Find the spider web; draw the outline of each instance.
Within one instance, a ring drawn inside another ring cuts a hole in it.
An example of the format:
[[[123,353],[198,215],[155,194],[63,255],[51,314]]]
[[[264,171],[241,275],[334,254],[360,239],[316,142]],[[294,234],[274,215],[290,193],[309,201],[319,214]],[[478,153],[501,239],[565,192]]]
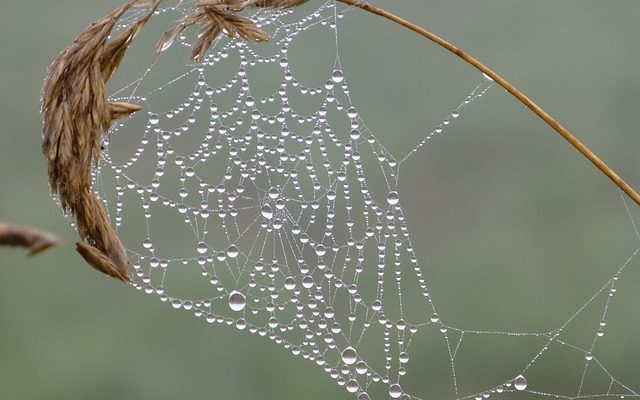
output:
[[[148,113],[114,125],[104,144],[103,159],[94,172],[94,183],[130,253],[136,279],[134,287],[209,323],[226,325],[271,339],[296,357],[306,358],[357,399],[428,399],[435,392],[457,399],[508,398],[610,398],[639,397],[634,388],[614,377],[596,355],[596,345],[607,329],[607,316],[613,304],[619,277],[634,263],[638,248],[592,296],[584,300],[560,326],[537,332],[463,329],[453,325],[440,313],[425,276],[428,270],[417,254],[402,205],[399,179],[401,168],[433,138],[442,133],[491,88],[494,82],[482,76],[455,108],[405,154],[393,154],[363,120],[351,97],[348,74],[343,69],[338,52],[341,22],[351,10],[329,1],[288,10],[259,10],[250,17],[272,37],[268,44],[254,44],[221,36],[201,64],[184,64],[192,41],[188,32],[132,82],[122,84],[111,98],[143,104]],[[306,36],[329,38],[327,73],[317,87],[306,87],[291,67],[290,49]],[[469,345],[495,346],[494,358],[514,358],[513,367],[479,386],[467,385],[459,372]],[[567,379],[563,393],[540,377],[560,358],[569,359],[576,379]],[[190,2],[158,10],[156,18],[174,21],[190,11]],[[443,378],[426,382],[421,376],[424,363],[435,364]],[[134,11],[121,20],[119,29],[125,29],[138,16]]]

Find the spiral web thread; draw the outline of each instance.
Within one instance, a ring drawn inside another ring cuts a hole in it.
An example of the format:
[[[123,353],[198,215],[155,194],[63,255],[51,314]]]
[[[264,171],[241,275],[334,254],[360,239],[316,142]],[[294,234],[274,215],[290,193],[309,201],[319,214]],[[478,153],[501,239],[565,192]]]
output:
[[[155,62],[137,79],[116,91],[112,98],[138,102],[148,111],[139,124],[143,133],[133,151],[118,161],[116,141],[133,135],[137,116],[114,126],[104,145],[104,158],[94,172],[94,182],[130,252],[136,276],[134,287],[209,322],[232,326],[273,340],[297,357],[310,360],[358,399],[378,398],[429,399],[430,384],[410,375],[426,357],[411,351],[419,340],[432,340],[445,348],[448,362],[438,367],[446,370],[452,399],[523,396],[565,398],[600,398],[639,397],[637,392],[614,377],[592,353],[604,330],[617,281],[639,250],[561,326],[545,332],[510,332],[461,329],[446,323],[429,291],[424,270],[414,248],[397,189],[400,167],[433,137],[440,134],[493,85],[484,77],[451,113],[405,155],[393,156],[367,127],[353,103],[338,53],[339,25],[350,10],[329,2],[292,10],[260,10],[251,15],[257,25],[271,34],[270,46],[220,37],[201,65],[189,64],[162,84],[142,89],[157,67]],[[536,341],[532,359],[511,374],[478,391],[464,392],[456,370],[464,342],[475,336],[491,336]],[[289,66],[288,50],[297,37],[313,28],[335,35],[335,64],[324,85],[308,88],[296,79]],[[559,347],[584,360],[583,375],[573,393],[547,393],[543,382],[534,383],[526,377],[537,361]],[[604,298],[589,347],[576,345],[564,338],[565,328]],[[253,97],[252,79],[266,66],[277,69],[282,78],[275,92],[263,97]],[[169,98],[176,106],[156,105],[155,99],[176,86],[190,91],[182,98]],[[189,2],[157,11],[175,20],[189,11]],[[233,72],[227,82],[212,83],[211,78],[224,63],[232,65]],[[594,389],[584,389],[593,370],[604,376],[605,384]],[[313,110],[298,114],[294,101],[314,103]],[[127,241],[127,220],[134,226],[145,228]],[[180,51],[190,47],[188,38],[182,36],[173,47]],[[133,12],[121,20],[121,30],[136,19]],[[153,167],[138,168],[145,160],[155,160]],[[162,57],[173,57],[173,48]]]

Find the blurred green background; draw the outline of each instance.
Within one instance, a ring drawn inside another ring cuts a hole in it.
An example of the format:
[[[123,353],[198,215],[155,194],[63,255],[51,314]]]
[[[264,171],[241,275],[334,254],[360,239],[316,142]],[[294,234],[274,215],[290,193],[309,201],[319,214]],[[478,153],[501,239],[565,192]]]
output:
[[[45,162],[40,152],[41,126],[39,111],[40,90],[48,63],[89,23],[118,5],[119,1],[56,0],[19,2],[0,1],[0,219],[50,230],[64,238],[66,245],[29,260],[20,249],[0,250],[0,399],[352,399],[312,363],[292,356],[270,341],[226,327],[212,326],[104,276],[87,267],[73,249],[76,236],[49,196]],[[639,245],[617,189],[550,129],[499,88],[492,88],[483,100],[470,106],[445,134],[434,139],[404,166],[400,183],[404,209],[435,300],[450,324],[465,329],[543,331],[558,327],[607,281]],[[565,125],[635,187],[640,188],[640,1],[468,1],[380,0],[375,3],[436,32],[494,68]],[[393,153],[404,154],[456,106],[480,79],[479,74],[450,54],[404,30],[362,12],[349,13],[341,30],[341,60],[360,111],[369,126]],[[634,259],[618,284],[605,335],[594,352],[611,373],[632,388],[640,389],[640,338],[639,259]],[[474,391],[491,381],[491,371],[517,372],[533,355],[499,341],[477,344],[458,365],[466,381],[462,394]],[[576,389],[584,362],[552,361],[537,377],[550,393]],[[570,335],[586,346],[602,313],[599,302],[582,326]],[[424,366],[424,376],[450,376],[447,364]],[[640,208],[630,203],[631,215],[640,220]]]

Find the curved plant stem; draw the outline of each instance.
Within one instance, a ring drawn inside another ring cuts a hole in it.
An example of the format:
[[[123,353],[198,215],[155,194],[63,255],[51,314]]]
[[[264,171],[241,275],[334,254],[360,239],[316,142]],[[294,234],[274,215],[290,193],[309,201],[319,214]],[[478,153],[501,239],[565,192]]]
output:
[[[531,100],[519,90],[503,78],[476,59],[440,37],[412,23],[389,12],[362,1],[356,0],[336,0],[385,18],[406,28],[422,36],[446,49],[485,74],[505,89],[543,120],[600,170],[637,204],[640,205],[640,195],[586,146],[539,106]]]

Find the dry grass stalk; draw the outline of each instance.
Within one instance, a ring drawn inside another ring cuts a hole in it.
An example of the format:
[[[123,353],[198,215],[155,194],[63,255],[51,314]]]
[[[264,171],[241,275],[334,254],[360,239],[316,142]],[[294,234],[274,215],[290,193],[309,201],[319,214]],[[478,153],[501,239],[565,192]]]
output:
[[[431,32],[415,24],[392,13],[361,0],[335,0],[337,1],[363,10],[381,17],[412,31],[422,36],[428,40],[442,47],[489,77],[539,117],[578,151],[636,203],[640,207],[640,195],[612,169],[567,129],[557,121],[541,107],[505,79],[478,60],[451,43]]]
[[[107,133],[112,120],[127,116],[141,109],[139,105],[109,102],[105,84],[116,71],[128,46],[149,19],[162,0],[130,0],[88,27],[51,63],[43,91],[42,110],[44,119],[43,152],[48,160],[49,181],[53,193],[58,195],[61,206],[65,212],[74,216],[82,242],[77,244],[77,249],[87,262],[99,271],[126,282],[131,280],[131,270],[125,248],[111,226],[101,201],[96,197],[91,184],[91,169],[100,159],[102,135]],[[132,6],[150,5],[148,12],[129,28],[110,41],[108,39],[118,19]]]
[[[180,20],[178,24],[164,33],[156,46],[156,54],[159,54],[169,48],[174,41],[184,30],[193,25],[198,24],[203,25],[192,48],[191,58],[198,62],[201,62],[212,44],[221,32],[232,38],[241,38],[258,42],[268,41],[269,37],[265,32],[255,26],[250,19],[236,14],[249,7],[273,7],[284,8],[297,6],[309,0],[199,0],[196,4],[196,10]]]
[[[33,256],[53,246],[61,244],[60,238],[48,232],[38,229],[32,227],[15,225],[7,223],[0,222],[0,245],[15,246],[20,246],[29,249],[28,256]]]

